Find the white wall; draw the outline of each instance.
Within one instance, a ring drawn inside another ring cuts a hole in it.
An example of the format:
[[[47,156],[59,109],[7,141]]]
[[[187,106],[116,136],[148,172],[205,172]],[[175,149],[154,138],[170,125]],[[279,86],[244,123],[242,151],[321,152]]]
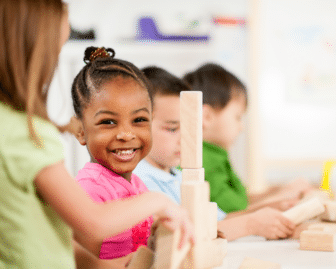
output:
[[[302,175],[315,182],[319,181],[323,160],[334,157],[336,153],[336,144],[334,140],[336,133],[336,23],[336,1],[330,0],[260,0],[261,11],[260,16],[261,25],[260,34],[260,71],[258,92],[263,160],[267,179],[274,182],[284,181]],[[179,76],[207,61],[214,61],[225,66],[249,85],[247,74],[248,67],[247,56],[247,27],[239,26],[215,26],[210,20],[215,16],[238,17],[248,19],[248,0],[176,1],[106,1],[82,1],[68,0],[72,25],[77,29],[85,29],[93,27],[97,30],[98,38],[96,42],[68,42],[62,51],[59,74],[55,80],[51,91],[52,97],[49,107],[53,118],[59,122],[66,122],[72,114],[72,107],[69,92],[72,79],[84,64],[82,60],[85,47],[92,45],[115,48],[118,57],[131,61],[141,68],[147,65],[158,65]],[[206,44],[159,44],[134,42],[137,18],[142,15],[154,15],[162,31],[166,33],[192,34],[211,34],[211,41]],[[67,164],[74,175],[88,158],[84,148],[80,147],[71,137],[67,137]],[[232,158],[239,175],[246,181],[248,177],[246,170],[246,134],[242,134],[232,152]],[[189,27],[192,20],[197,20],[199,27]],[[59,93],[59,88],[65,97],[65,105],[60,106],[64,99]],[[253,131],[253,126],[249,126],[248,131]]]

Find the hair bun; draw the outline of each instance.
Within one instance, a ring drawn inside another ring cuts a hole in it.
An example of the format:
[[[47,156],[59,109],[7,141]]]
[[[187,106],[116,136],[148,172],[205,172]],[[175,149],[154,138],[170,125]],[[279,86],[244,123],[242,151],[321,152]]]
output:
[[[100,58],[105,58],[109,57],[114,58],[115,54],[115,51],[111,48],[104,49],[106,48],[104,47],[99,47],[101,48],[95,47],[89,47],[85,50],[84,57],[84,62],[87,64],[92,63],[95,59]]]

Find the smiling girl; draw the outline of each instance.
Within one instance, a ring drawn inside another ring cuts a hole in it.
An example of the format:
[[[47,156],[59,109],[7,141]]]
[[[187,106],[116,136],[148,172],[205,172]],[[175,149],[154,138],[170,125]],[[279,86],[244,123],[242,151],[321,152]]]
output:
[[[76,115],[80,122],[80,127],[76,136],[81,145],[86,145],[91,159],[79,172],[76,178],[92,199],[99,203],[121,199],[140,194],[148,191],[144,183],[132,172],[140,161],[149,153],[151,146],[151,130],[152,110],[150,97],[148,91],[150,84],[140,70],[132,64],[128,62],[114,58],[114,51],[110,49],[90,47],[85,50],[84,60],[87,64],[80,72],[73,82],[72,91],[73,102]],[[133,227],[115,236],[105,239],[101,246],[99,257],[103,259],[112,259],[122,257],[136,251],[140,245],[146,245],[153,219],[150,217]]]

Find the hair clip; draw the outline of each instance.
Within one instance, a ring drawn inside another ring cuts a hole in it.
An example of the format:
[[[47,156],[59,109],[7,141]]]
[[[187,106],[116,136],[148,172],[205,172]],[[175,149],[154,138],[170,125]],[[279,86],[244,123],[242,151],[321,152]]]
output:
[[[89,62],[87,60],[83,60],[87,63],[92,62],[96,59],[99,58],[103,58],[112,57],[112,59],[115,55],[115,51],[114,50],[110,48],[106,49],[103,47],[99,47],[101,48],[98,48],[94,51],[91,54],[89,58]]]

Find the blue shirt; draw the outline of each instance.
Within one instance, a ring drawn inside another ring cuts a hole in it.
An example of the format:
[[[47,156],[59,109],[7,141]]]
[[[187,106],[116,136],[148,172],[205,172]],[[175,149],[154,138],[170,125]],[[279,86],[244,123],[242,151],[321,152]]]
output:
[[[174,201],[179,204],[181,201],[181,191],[180,189],[182,181],[182,172],[174,168],[171,168],[169,173],[153,166],[146,161],[147,160],[142,160],[137,166],[133,173],[137,175],[145,184],[150,191],[154,191],[161,192],[165,194]],[[219,208],[218,209],[217,220],[219,221],[225,218],[226,214]]]

